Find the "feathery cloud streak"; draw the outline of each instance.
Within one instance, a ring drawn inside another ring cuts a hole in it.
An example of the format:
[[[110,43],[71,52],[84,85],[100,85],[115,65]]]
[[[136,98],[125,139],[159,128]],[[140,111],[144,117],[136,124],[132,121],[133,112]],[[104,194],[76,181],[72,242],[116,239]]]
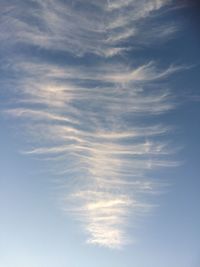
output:
[[[88,235],[88,242],[112,248],[119,248],[130,241],[127,237],[126,230],[131,216],[140,216],[150,210],[151,206],[144,201],[146,195],[151,194],[156,190],[156,183],[148,178],[148,172],[158,168],[176,166],[177,163],[166,159],[173,151],[163,137],[169,132],[170,128],[159,123],[153,122],[152,118],[175,108],[175,102],[170,91],[162,81],[166,80],[169,76],[181,68],[172,65],[165,69],[159,68],[154,61],[132,65],[129,55],[134,59],[134,54],[133,50],[140,42],[147,43],[156,39],[152,32],[151,41],[144,32],[150,30],[149,26],[144,22],[148,19],[157,21],[160,10],[167,7],[171,1],[165,0],[150,0],[146,1],[124,0],[103,1],[89,0],[64,1],[60,0],[26,1],[21,0],[18,5],[13,1],[2,1],[2,25],[0,35],[1,42],[7,46],[2,48],[7,54],[5,60],[6,64],[2,68],[14,78],[5,78],[5,85],[15,91],[15,103],[4,113],[20,118],[25,121],[30,135],[36,139],[33,149],[29,150],[27,154],[37,154],[52,160],[60,161],[60,173],[67,176],[66,182],[70,186],[65,198],[65,209],[82,223]],[[61,53],[75,58],[73,62],[53,61],[53,56]],[[164,39],[176,29],[166,25],[156,30],[165,29]],[[30,55],[29,51],[37,51],[35,58]],[[92,63],[87,62],[88,57],[92,58]],[[18,55],[14,54],[15,49],[19,51]],[[47,52],[48,58],[44,56]]]

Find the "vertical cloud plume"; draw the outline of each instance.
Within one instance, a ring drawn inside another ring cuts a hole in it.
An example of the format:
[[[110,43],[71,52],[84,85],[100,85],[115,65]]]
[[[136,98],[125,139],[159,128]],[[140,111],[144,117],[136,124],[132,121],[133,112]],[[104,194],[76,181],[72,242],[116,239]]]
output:
[[[111,248],[119,248],[129,242],[126,231],[130,221],[148,212],[152,207],[145,199],[156,190],[157,183],[148,177],[149,172],[158,168],[175,166],[176,162],[168,161],[169,155],[174,152],[168,145],[165,136],[171,129],[159,122],[159,116],[175,107],[175,102],[165,80],[180,68],[172,65],[165,69],[159,67],[154,61],[138,63],[134,59],[135,49],[141,42],[147,45],[154,42],[156,38],[148,23],[152,21],[160,23],[159,12],[170,5],[170,0],[112,0],[108,1],[86,0],[77,0],[71,1],[53,0],[17,1],[2,1],[0,40],[2,44],[2,51],[5,64],[1,64],[1,69],[7,74],[2,83],[8,89],[15,100],[5,112],[8,116],[13,116],[24,121],[29,132],[29,136],[34,138],[35,142],[27,154],[37,154],[60,163],[60,173],[66,176],[66,183],[69,187],[64,200],[65,210],[80,221],[88,236],[87,242]],[[170,25],[165,25],[161,28],[157,28],[156,34],[166,31],[162,36],[163,40],[176,29]]]

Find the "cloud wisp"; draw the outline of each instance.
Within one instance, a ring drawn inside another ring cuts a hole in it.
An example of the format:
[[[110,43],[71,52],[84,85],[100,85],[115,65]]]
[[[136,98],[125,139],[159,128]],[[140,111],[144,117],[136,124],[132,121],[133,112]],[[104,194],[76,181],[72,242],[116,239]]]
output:
[[[170,131],[169,127],[160,123],[159,116],[175,108],[175,101],[167,85],[166,79],[181,68],[172,65],[165,69],[161,68],[153,61],[133,65],[129,56],[134,59],[134,53],[132,49],[141,42],[150,41],[142,33],[140,29],[145,27],[149,31],[148,25],[144,26],[147,19],[156,20],[161,9],[169,5],[171,1],[163,0],[138,1],[128,0],[99,1],[93,0],[66,1],[58,0],[47,0],[21,1],[16,6],[15,1],[2,1],[3,21],[0,34],[1,43],[7,43],[7,48],[3,47],[3,52],[7,51],[5,58],[6,64],[1,67],[10,74],[4,81],[11,95],[15,95],[13,102],[5,112],[8,116],[13,116],[24,121],[29,132],[29,136],[34,138],[33,148],[25,153],[33,155],[37,154],[60,163],[59,173],[66,177],[66,183],[69,188],[64,198],[64,205],[66,211],[80,221],[88,236],[87,242],[111,248],[120,248],[129,241],[126,231],[129,225],[129,221],[150,211],[151,205],[145,200],[149,194],[154,193],[159,183],[147,177],[149,173],[159,168],[176,166],[177,163],[169,160],[169,155],[174,152],[166,140],[165,135]],[[55,60],[55,55],[65,57],[66,52],[66,60]],[[165,31],[171,33],[176,29],[166,26]],[[162,38],[168,38],[168,34],[164,34]],[[35,57],[31,55],[30,51],[34,51]],[[15,49],[20,52],[16,57]],[[152,40],[156,39],[152,34]]]

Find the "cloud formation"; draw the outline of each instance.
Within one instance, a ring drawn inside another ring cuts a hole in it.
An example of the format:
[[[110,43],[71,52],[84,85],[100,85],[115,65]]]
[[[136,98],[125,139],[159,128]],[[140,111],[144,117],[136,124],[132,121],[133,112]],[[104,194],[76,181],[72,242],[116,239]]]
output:
[[[7,2],[2,0],[2,24],[0,34],[0,39],[7,54],[4,58],[6,63],[1,68],[10,75],[3,81],[15,99],[5,113],[24,120],[30,137],[34,137],[35,142],[27,154],[37,154],[49,159],[56,160],[60,163],[60,173],[66,176],[66,184],[70,185],[64,200],[66,210],[80,221],[88,235],[87,242],[111,248],[119,248],[131,241],[127,237],[126,231],[130,220],[149,212],[151,205],[145,201],[147,195],[155,192],[158,183],[147,177],[148,173],[159,168],[177,166],[176,162],[169,161],[169,155],[174,152],[164,137],[171,129],[157,120],[158,116],[175,108],[175,101],[165,81],[168,77],[182,68],[171,65],[166,68],[161,68],[153,61],[140,63],[134,62],[134,48],[141,43],[146,44],[155,40],[154,29],[150,29],[148,22],[160,20],[159,15],[161,10],[169,8],[170,0],[113,0],[107,1],[85,0],[73,1],[51,0],[19,1],[19,5],[12,1]],[[176,30],[175,26],[165,25],[156,29],[156,34],[162,33],[162,39],[166,39]]]

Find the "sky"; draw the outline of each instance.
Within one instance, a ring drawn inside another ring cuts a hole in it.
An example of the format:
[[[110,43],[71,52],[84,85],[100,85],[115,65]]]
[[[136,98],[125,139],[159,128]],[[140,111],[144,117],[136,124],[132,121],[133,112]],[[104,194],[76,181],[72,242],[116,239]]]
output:
[[[199,206],[200,166],[199,157],[200,111],[199,76],[200,66],[199,5],[197,1],[145,0],[9,0],[0,0],[0,123],[1,127],[0,150],[1,173],[0,178],[0,266],[5,267],[111,267],[198,267],[200,263],[200,238],[199,231],[200,219]]]

